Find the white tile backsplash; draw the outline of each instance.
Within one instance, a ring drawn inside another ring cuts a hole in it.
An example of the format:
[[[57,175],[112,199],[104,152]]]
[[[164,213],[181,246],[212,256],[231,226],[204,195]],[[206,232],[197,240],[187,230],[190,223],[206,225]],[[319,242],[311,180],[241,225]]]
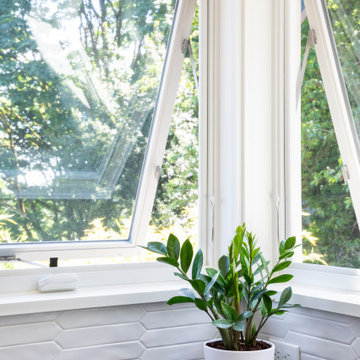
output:
[[[166,303],[151,303],[142,305],[133,305],[53,312],[48,313],[0,317],[0,360],[150,360],[202,360],[203,352],[203,342],[216,336],[216,329],[210,324],[207,316],[189,304],[181,304],[169,307]],[[291,310],[284,318],[273,317],[265,326],[261,335],[264,338],[271,336],[301,346],[301,360],[360,360],[360,318],[347,316],[304,308]]]

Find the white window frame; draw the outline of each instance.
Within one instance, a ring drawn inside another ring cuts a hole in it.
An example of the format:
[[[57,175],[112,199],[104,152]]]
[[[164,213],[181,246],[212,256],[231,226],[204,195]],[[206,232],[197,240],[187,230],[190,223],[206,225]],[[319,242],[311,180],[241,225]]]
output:
[[[170,36],[160,84],[155,112],[141,176],[138,187],[130,232],[128,241],[115,240],[111,241],[100,240],[96,241],[60,242],[49,242],[21,244],[0,244],[0,256],[22,258],[29,260],[45,260],[51,257],[66,258],[80,258],[113,256],[111,257],[135,255],[139,252],[138,245],[145,245],[146,233],[150,219],[153,206],[170,125],[186,51],[184,40],[189,38],[197,0],[178,0],[176,6],[172,28]]]
[[[311,29],[315,30],[316,38],[315,48],[338,143],[343,163],[347,165],[350,175],[347,179],[357,218],[360,219],[360,168],[359,145],[353,122],[352,114],[329,20],[325,0],[304,0],[307,15]],[[300,104],[296,98],[297,81],[300,68],[301,36],[301,18],[298,12],[296,19],[289,11],[285,19],[286,27],[285,46],[285,90],[285,101],[286,105],[284,134],[285,138],[285,151],[278,149],[280,155],[283,159],[285,179],[284,223],[286,236],[296,235],[300,243],[302,238],[301,174],[301,127]],[[294,275],[294,283],[295,301],[301,302],[305,306],[357,316],[360,309],[358,305],[360,289],[360,269],[354,269],[302,263],[302,250],[300,246],[295,257],[297,262],[293,264],[291,270]]]

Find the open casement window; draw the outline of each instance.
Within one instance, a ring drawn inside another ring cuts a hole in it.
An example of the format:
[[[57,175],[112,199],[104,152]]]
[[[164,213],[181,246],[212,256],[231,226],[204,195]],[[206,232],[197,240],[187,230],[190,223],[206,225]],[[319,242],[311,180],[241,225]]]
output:
[[[320,250],[320,257],[314,257],[315,262],[326,263],[328,258],[332,259],[328,265],[360,268],[360,241],[358,224],[360,224],[360,149],[359,145],[360,131],[360,45],[359,37],[360,29],[360,5],[358,1],[348,0],[304,0],[309,31],[316,54],[316,59],[308,60],[314,64],[317,60],[321,75],[321,79],[314,84],[313,95],[310,90],[306,94],[306,102],[302,101],[303,107],[302,111],[304,116],[304,107],[311,107],[322,106],[326,113],[327,105],[330,112],[333,127],[326,124],[327,119],[321,118],[322,114],[317,109],[313,112],[314,118],[320,117],[316,120],[307,119],[309,126],[302,131],[307,131],[307,141],[316,141],[311,136],[311,131],[324,132],[322,137],[323,145],[318,144],[318,149],[325,148],[331,140],[331,131],[335,132],[336,140],[326,159],[330,160],[332,153],[340,162],[332,166],[325,166],[323,170],[319,171],[320,176],[316,177],[315,171],[308,169],[303,169],[303,181],[305,171],[309,172],[310,181],[303,185],[303,212],[309,210],[312,228],[329,233],[333,232],[333,246],[324,243],[324,239],[318,239],[310,233],[305,234],[312,243],[316,251]],[[330,217],[326,220],[320,206],[315,210],[308,198],[304,200],[304,186],[308,185],[314,189],[310,191],[314,195],[318,191],[318,199],[326,199],[326,206],[338,212],[337,221],[332,222]],[[314,164],[326,161],[321,155],[312,149],[313,153],[304,151],[304,142],[303,145],[302,158],[307,157]],[[341,192],[331,191],[335,188],[328,185],[339,183],[338,189],[343,188],[342,206],[350,213],[349,217],[339,208],[335,210],[337,198]],[[348,231],[343,241],[335,236],[339,226],[343,226],[344,232]],[[320,96],[316,96],[324,89],[327,97],[323,97],[323,104],[319,104]],[[319,218],[324,218],[316,226],[316,210]],[[342,174],[335,169],[342,166]],[[319,248],[314,244],[319,240]],[[332,251],[334,256],[328,256]],[[343,251],[343,258],[339,257]],[[354,213],[353,220],[350,219]]]
[[[196,4],[195,0],[164,1],[160,0],[132,0],[101,2],[92,0],[72,1],[31,0],[26,2],[7,2],[1,5],[0,14],[1,41],[0,46],[0,236],[0,256],[12,256],[38,259],[53,256],[99,256],[103,253],[116,255],[144,243],[153,205],[179,82]],[[86,235],[97,225],[95,221],[101,222],[101,226],[113,229],[97,239]]]

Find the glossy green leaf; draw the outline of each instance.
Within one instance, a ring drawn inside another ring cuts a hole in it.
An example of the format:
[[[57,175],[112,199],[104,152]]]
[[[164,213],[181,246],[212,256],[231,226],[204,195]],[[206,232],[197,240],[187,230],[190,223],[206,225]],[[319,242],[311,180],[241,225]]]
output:
[[[277,277],[271,279],[268,283],[269,284],[278,283],[282,283],[290,281],[293,277],[293,275],[289,274],[284,274]]]
[[[180,243],[178,239],[175,235],[171,234],[170,234],[167,241],[167,251],[169,256],[177,260],[179,259],[180,251]]]
[[[277,291],[273,290],[268,290],[265,294],[269,296],[269,297],[272,296],[276,295],[277,293]]]
[[[203,311],[206,311],[207,307],[207,305],[205,301],[199,298],[195,298],[195,303],[196,307]]]
[[[181,268],[185,274],[188,270],[191,264],[192,259],[193,255],[193,248],[191,243],[189,239],[187,239],[183,244],[181,248],[180,256],[181,264]]]
[[[216,273],[215,275],[207,285],[205,289],[204,293],[205,297],[213,287],[217,280],[220,274],[220,272]]]
[[[272,310],[272,301],[270,297],[265,294],[264,294],[262,298],[263,301],[268,314],[270,314]]]
[[[246,319],[250,318],[253,314],[253,312],[251,311],[246,311],[242,313],[241,313],[237,319],[237,321],[245,320]]]
[[[291,265],[291,261],[285,261],[283,262],[282,262],[278,264],[274,267],[272,271],[273,273],[276,272],[280,271],[285,269]]]
[[[194,303],[194,299],[190,298],[191,297],[181,296],[175,296],[168,300],[167,304],[170,305],[182,303]]]
[[[152,252],[154,252],[163,255],[167,255],[167,251],[166,247],[163,243],[159,242],[148,242],[147,246],[146,247],[142,247],[144,248]]]
[[[233,322],[237,320],[238,316],[238,315],[235,309],[223,301],[221,303],[221,308],[223,313],[227,319],[233,321]]]
[[[294,252],[292,251],[288,252],[284,252],[279,258],[279,260],[285,259],[287,258],[291,258],[294,254]]]
[[[226,255],[222,255],[224,256],[221,256],[218,262],[218,266],[221,273],[224,279],[225,279],[230,269],[230,266],[229,259]]]
[[[233,322],[230,321],[225,319],[220,319],[212,322],[212,324],[218,328],[225,329],[231,328],[233,326]]]
[[[234,323],[233,329],[236,331],[243,331],[245,327],[244,322],[242,321],[238,321]]]
[[[280,297],[280,299],[278,305],[279,308],[286,304],[290,299],[292,296],[292,288],[290,287],[286,287],[288,288],[284,289]]]
[[[291,249],[295,246],[296,242],[296,237],[294,236],[292,237],[290,237],[286,240],[285,245],[285,250],[287,250]]]
[[[203,253],[201,249],[199,249],[194,258],[192,269],[192,278],[195,279],[199,277],[203,264]]]
[[[196,280],[191,280],[191,285],[194,289],[196,291],[200,294],[203,295],[205,290],[205,284],[202,280],[198,279],[194,279]]]
[[[184,275],[180,273],[175,272],[174,275],[184,280],[189,281],[189,279]]]
[[[162,263],[165,263],[171,265],[175,267],[178,267],[179,265],[177,261],[173,258],[167,257],[160,257],[155,260]]]

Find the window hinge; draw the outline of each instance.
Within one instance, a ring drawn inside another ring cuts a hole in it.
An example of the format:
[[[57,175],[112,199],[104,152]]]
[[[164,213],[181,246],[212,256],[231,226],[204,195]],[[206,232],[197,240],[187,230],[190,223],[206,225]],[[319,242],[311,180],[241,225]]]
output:
[[[317,43],[317,38],[316,33],[314,29],[310,29],[309,34],[308,36],[310,37],[311,45],[316,45]]]
[[[345,182],[347,183],[348,180],[350,180],[350,172],[348,167],[345,163],[342,168],[342,171]]]
[[[156,166],[155,171],[155,177],[157,181],[159,181],[161,168],[160,166]]]
[[[181,50],[182,54],[184,54],[185,56],[188,46],[189,39],[184,39],[181,46]]]

